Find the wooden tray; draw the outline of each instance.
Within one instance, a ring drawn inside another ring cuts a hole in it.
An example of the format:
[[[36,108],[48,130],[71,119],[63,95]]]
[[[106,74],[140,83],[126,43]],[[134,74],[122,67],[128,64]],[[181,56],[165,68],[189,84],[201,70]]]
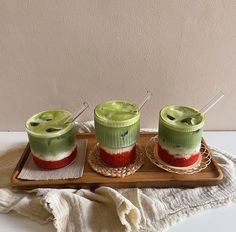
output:
[[[138,187],[142,188],[159,187],[192,187],[216,185],[223,179],[223,174],[213,157],[209,166],[200,172],[189,175],[184,174],[182,175],[171,173],[161,169],[155,165],[146,157],[144,164],[137,172],[130,176],[123,178],[115,178],[103,176],[93,171],[87,161],[85,164],[84,172],[81,178],[62,180],[26,180],[18,179],[17,177],[24,165],[30,153],[30,148],[28,144],[11,176],[11,185],[16,188],[21,189],[30,189],[42,187],[59,188],[86,188],[93,189],[102,186],[107,186],[115,188],[129,188]],[[95,138],[94,134],[81,134],[77,135],[77,139],[88,139],[87,154],[94,146],[97,142]],[[156,135],[156,133],[142,133],[138,141],[139,145],[144,148],[150,138]]]

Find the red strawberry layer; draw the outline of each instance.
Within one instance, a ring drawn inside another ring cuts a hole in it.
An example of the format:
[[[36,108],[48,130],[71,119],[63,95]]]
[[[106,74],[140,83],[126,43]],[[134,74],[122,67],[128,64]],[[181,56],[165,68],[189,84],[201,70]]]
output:
[[[200,154],[200,152],[196,152],[191,154],[190,156],[188,155],[189,158],[178,157],[178,155],[175,155],[177,156],[170,154],[167,150],[163,149],[158,143],[158,154],[161,159],[166,163],[173,166],[180,167],[187,167],[192,165],[198,161]]]
[[[33,159],[36,164],[40,167],[46,169],[56,169],[64,167],[71,163],[73,161],[77,154],[77,150],[76,147],[70,155],[60,160],[52,161],[47,161],[39,158],[33,155]]]
[[[103,161],[108,165],[112,167],[121,167],[126,166],[129,164],[134,162],[136,155],[136,146],[135,146],[131,149],[133,150],[123,152],[121,153],[114,154],[110,154],[100,147],[100,156]]]

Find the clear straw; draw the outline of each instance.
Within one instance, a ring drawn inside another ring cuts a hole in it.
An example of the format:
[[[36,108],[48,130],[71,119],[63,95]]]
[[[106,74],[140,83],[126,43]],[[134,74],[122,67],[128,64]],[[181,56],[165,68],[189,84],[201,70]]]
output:
[[[204,115],[216,104],[223,98],[225,94],[221,91],[217,93],[208,103],[197,112],[185,118],[181,119],[182,124],[183,123],[186,123],[191,124],[191,119],[196,116],[200,114],[201,112]]]
[[[90,105],[86,102],[83,102],[83,106],[82,107],[73,118],[72,121],[73,123],[89,106]]]
[[[147,91],[147,93],[145,97],[141,103],[140,103],[139,107],[139,111],[141,111],[141,110],[148,100],[150,100],[151,96],[152,98],[152,93],[149,91]]]
[[[202,114],[204,114],[208,111],[223,98],[225,95],[222,91],[218,92],[204,107],[199,110]]]
[[[73,122],[86,110],[89,106],[90,105],[86,102],[83,102],[83,104],[79,111],[75,114],[71,120],[71,118],[67,118],[64,122],[65,123],[69,123]]]

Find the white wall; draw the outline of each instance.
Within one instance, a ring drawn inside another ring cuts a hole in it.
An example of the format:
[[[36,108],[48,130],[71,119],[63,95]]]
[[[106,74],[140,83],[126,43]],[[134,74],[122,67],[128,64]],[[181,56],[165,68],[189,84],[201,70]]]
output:
[[[0,0],[0,7],[0,130],[24,130],[24,121],[33,114],[50,108],[64,108],[74,112],[86,98],[89,102],[92,108],[82,116],[81,120],[93,119],[93,109],[97,103],[110,99],[124,99],[139,103],[148,89],[152,91],[154,95],[152,99],[142,112],[142,127],[157,127],[159,110],[166,104],[179,104],[190,105],[199,108],[203,105],[220,90],[226,91],[226,97],[207,114],[205,129],[216,130],[231,130],[236,129],[236,14],[236,1],[226,0],[178,0],[139,0],[68,0],[58,1],[54,0],[24,1]]]

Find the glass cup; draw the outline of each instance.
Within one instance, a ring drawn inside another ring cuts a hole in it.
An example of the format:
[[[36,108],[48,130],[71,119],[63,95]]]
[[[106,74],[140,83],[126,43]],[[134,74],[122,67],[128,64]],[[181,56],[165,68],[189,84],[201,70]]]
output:
[[[26,121],[26,128],[29,140],[30,147],[34,162],[41,168],[50,169],[55,169],[63,167],[69,164],[73,161],[77,154],[76,147],[76,131],[75,126],[73,122],[68,122],[68,119],[72,119],[72,116],[70,112],[62,110],[49,110],[34,115]]]
[[[191,107],[185,106],[165,106],[160,112],[159,119],[159,123],[158,156],[167,164],[172,166],[181,167],[189,167],[196,164],[200,158],[200,153],[201,143],[204,121],[204,116],[197,110]],[[183,120],[189,117],[190,120]],[[192,117],[190,116],[195,115]]]
[[[110,101],[97,105],[94,111],[95,130],[96,138],[99,144],[100,156],[103,161],[108,165],[112,167],[120,167],[125,166],[131,163],[135,160],[136,154],[136,142],[139,136],[140,132],[140,113],[138,110],[138,106],[132,103],[124,101],[117,101],[113,100],[115,101]]]

